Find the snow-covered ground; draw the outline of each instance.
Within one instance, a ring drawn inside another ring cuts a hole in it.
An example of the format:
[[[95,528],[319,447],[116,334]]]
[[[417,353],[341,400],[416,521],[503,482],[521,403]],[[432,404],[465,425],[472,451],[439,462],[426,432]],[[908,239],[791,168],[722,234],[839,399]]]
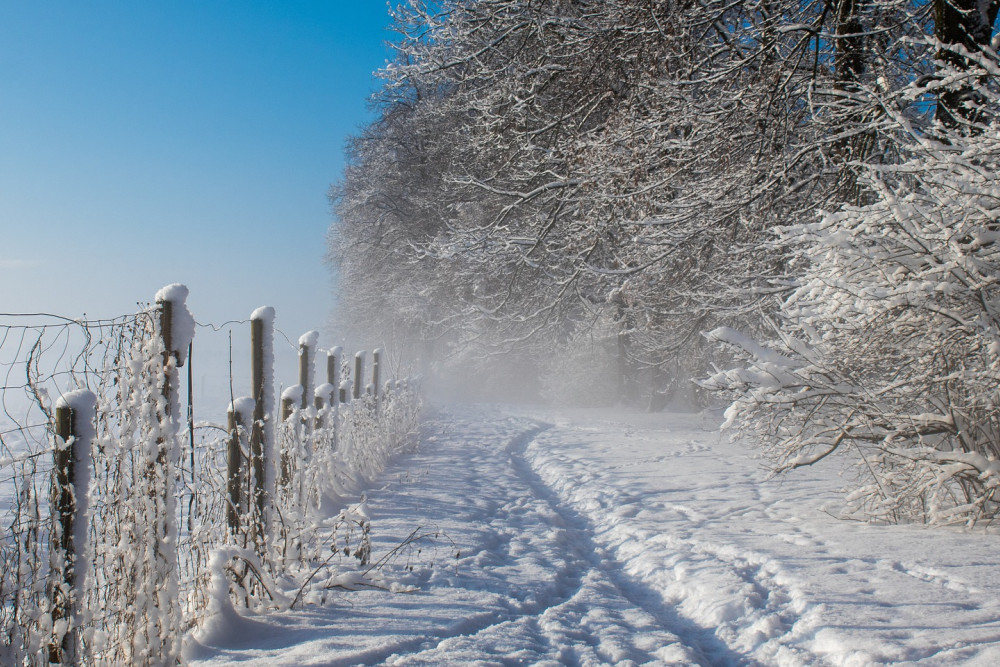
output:
[[[912,526],[875,526],[835,518],[842,482],[832,464],[771,480],[748,448],[720,437],[713,420],[687,415],[520,411],[492,406],[443,410],[430,421],[418,450],[396,461],[368,496],[375,557],[393,555],[371,578],[382,588],[330,589],[325,600],[313,594],[310,606],[258,616],[217,619],[188,646],[187,657],[198,665],[349,665],[353,664],[500,665],[692,664],[711,665],[864,665],[884,663],[1000,665],[1000,536],[981,526],[973,532]]]

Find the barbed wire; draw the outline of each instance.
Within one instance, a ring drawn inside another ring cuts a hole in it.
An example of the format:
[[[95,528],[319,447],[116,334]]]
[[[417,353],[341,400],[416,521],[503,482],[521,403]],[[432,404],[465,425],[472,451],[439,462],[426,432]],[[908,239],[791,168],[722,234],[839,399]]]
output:
[[[208,328],[219,334],[221,332],[230,325],[248,324],[252,321],[249,318],[241,320],[230,320],[219,324],[195,322],[197,327]],[[278,327],[273,327],[274,332],[280,334],[292,349],[298,350],[298,344],[294,343],[287,333]]]

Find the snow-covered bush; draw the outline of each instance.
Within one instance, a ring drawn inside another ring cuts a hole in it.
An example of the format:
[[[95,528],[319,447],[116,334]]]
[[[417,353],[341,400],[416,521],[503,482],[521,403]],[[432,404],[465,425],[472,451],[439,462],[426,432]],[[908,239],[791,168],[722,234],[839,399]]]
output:
[[[174,664],[180,651],[181,619],[177,561],[178,525],[175,489],[180,453],[177,397],[178,348],[186,349],[194,325],[184,304],[186,288],[171,285],[161,295],[173,304],[172,350],[166,350],[159,307],[109,321],[54,324],[52,338],[45,328],[24,327],[39,333],[25,365],[33,403],[17,431],[22,437],[22,452],[1,462],[5,479],[13,480],[17,496],[3,517],[5,533],[0,541],[0,664],[36,665],[64,659],[75,664]],[[87,434],[90,445],[77,463],[71,492],[75,497],[73,554],[75,580],[71,591],[62,580],[64,555],[51,546],[59,537],[51,492],[53,451],[69,445],[37,421],[52,423],[54,407],[70,407],[76,411],[83,402],[89,407],[79,413],[94,424],[77,423]],[[67,354],[70,338],[81,335],[82,353]],[[58,340],[68,341],[62,354],[46,355]],[[58,596],[63,610],[54,608]]]
[[[708,336],[730,347],[746,365],[718,372],[705,383],[732,396],[727,423],[761,438],[781,471],[811,464],[840,452],[856,459],[861,480],[848,497],[865,516],[891,521],[970,522],[996,515],[1000,507],[995,493],[1000,480],[1000,250],[1000,127],[996,123],[998,95],[983,83],[1000,72],[994,54],[976,55],[977,69],[947,72],[929,85],[976,85],[980,107],[973,124],[918,132],[899,106],[886,104],[886,132],[900,141],[899,164],[867,167],[864,177],[869,203],[823,214],[818,221],[780,228],[780,246],[790,254],[792,273],[799,276],[774,325],[775,339],[759,344],[730,329],[718,328]],[[919,100],[928,90],[913,85],[902,101]]]
[[[175,481],[180,459],[179,404],[162,393],[170,375],[174,394],[178,383],[174,357],[163,367],[164,342],[157,332],[131,351],[126,371],[118,381],[119,394],[114,403],[97,404],[106,413],[99,420],[95,477],[91,492],[95,515],[92,520],[93,573],[84,603],[95,623],[83,637],[94,660],[148,665],[169,664],[179,655],[181,618],[178,592],[177,547],[178,532]],[[100,617],[113,613],[114,623]]]
[[[268,465],[278,470],[274,493],[266,499],[272,519],[261,530],[247,501],[254,474],[243,467],[241,485],[244,489],[235,528],[227,520],[228,492],[225,461],[229,435],[213,437],[200,444],[198,496],[200,510],[188,533],[182,537],[181,560],[187,578],[184,585],[185,623],[191,642],[205,640],[241,607],[261,611],[325,599],[324,584],[330,574],[367,563],[370,553],[370,523],[364,510],[363,491],[384,468],[390,458],[412,444],[422,407],[415,387],[392,383],[376,398],[368,395],[345,404],[331,403],[332,385],[320,385],[314,392],[324,398],[323,409],[295,407],[275,428],[277,459]],[[294,405],[301,406],[302,388],[297,385],[283,397],[295,400]],[[246,437],[239,444],[245,460],[250,460]],[[252,411],[252,399],[239,399],[250,404],[243,412]]]
[[[299,455],[284,488],[278,494],[285,504],[299,512],[312,513],[330,505],[343,506],[346,500],[363,490],[383,469],[393,455],[410,445],[417,428],[421,406],[417,393],[411,388],[393,387],[383,390],[379,398],[367,395],[348,403],[329,405],[318,411],[314,408],[296,410],[278,429],[279,448],[283,451],[297,451]]]

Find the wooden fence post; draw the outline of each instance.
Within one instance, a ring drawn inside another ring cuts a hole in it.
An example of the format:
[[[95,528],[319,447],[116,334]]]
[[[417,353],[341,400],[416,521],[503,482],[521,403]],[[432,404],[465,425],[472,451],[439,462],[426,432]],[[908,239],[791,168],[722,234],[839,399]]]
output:
[[[150,501],[143,518],[144,524],[139,532],[144,543],[135,546],[141,550],[149,549],[152,557],[142,566],[147,572],[145,581],[134,584],[153,594],[144,596],[135,606],[136,617],[148,619],[147,650],[154,654],[166,650],[170,640],[170,625],[180,612],[178,590],[179,571],[176,565],[178,532],[175,491],[177,482],[174,468],[180,464],[177,423],[180,413],[178,404],[179,384],[179,369],[185,362],[185,356],[195,333],[195,322],[185,303],[190,291],[186,286],[174,283],[161,288],[154,297],[159,317],[159,333],[163,347],[162,358],[163,380],[160,389],[164,407],[150,416],[156,421],[155,456],[149,451],[145,462],[144,481]]]
[[[383,352],[381,348],[373,350],[372,378],[373,386],[373,394],[377,402],[379,397],[381,368]]]
[[[61,397],[57,402],[55,412],[55,431],[54,464],[51,493],[52,528],[51,532],[50,563],[53,577],[50,592],[52,622],[63,634],[54,634],[48,649],[50,663],[65,664],[79,664],[79,638],[76,626],[86,562],[81,556],[84,552],[88,528],[87,501],[90,453],[96,410],[96,396],[87,390],[78,390]]]
[[[302,403],[302,385],[294,385],[285,389],[281,396],[281,421],[283,425],[293,414],[296,406]],[[286,446],[280,453],[279,471],[279,484],[283,489],[291,482],[293,462],[291,456],[292,453],[288,451]]]
[[[315,428],[319,429],[323,427],[323,411],[328,405],[332,408],[335,404],[334,394],[336,393],[332,384],[328,383],[324,383],[316,387],[314,391],[314,403],[316,411]]]
[[[168,366],[169,360],[172,355],[173,334],[172,330],[173,324],[173,302],[169,300],[158,301],[160,308],[160,330],[164,346],[163,359],[164,367]],[[164,386],[162,392],[164,397],[168,398],[165,410],[168,416],[170,413],[170,382],[172,373],[167,372],[165,375]]]
[[[353,383],[353,399],[359,399],[364,388],[363,378],[364,376],[364,351],[360,351],[355,354],[355,361]]]
[[[299,383],[303,389],[300,401],[300,408],[305,411],[309,406],[309,398],[314,395],[313,374],[315,359],[315,352],[319,334],[317,331],[310,331],[299,338]]]
[[[227,426],[229,437],[227,444],[227,487],[228,503],[226,507],[226,515],[227,525],[231,534],[235,535],[239,528],[239,517],[241,506],[241,476],[242,459],[238,417],[234,405],[230,405],[227,416]]]
[[[270,472],[273,468],[274,437],[271,424],[273,407],[273,333],[274,309],[270,307],[260,307],[251,314],[251,394],[254,401],[253,418],[250,434],[251,471],[254,477],[253,492],[254,520],[258,554],[263,558],[264,533],[268,520],[266,505],[273,492],[273,480]]]
[[[295,409],[296,405],[301,403],[301,396],[304,392],[301,391],[301,385],[294,385],[284,390],[281,399],[281,421],[284,422],[291,417]]]
[[[247,465],[247,459],[243,454],[243,446],[252,427],[255,406],[251,397],[242,397],[237,399],[229,406],[228,415],[229,439],[227,445],[227,487],[228,503],[226,509],[227,525],[234,536],[239,532],[243,515],[248,511],[250,498],[244,498],[243,490],[246,486],[248,497],[250,492]]]
[[[341,379],[342,348],[338,346],[327,352],[327,382],[335,388],[339,388]],[[338,402],[339,396],[337,391],[334,391],[330,399],[334,403]]]
[[[350,400],[352,388],[352,384],[351,380],[344,380],[340,383],[339,390],[339,402],[346,405]]]

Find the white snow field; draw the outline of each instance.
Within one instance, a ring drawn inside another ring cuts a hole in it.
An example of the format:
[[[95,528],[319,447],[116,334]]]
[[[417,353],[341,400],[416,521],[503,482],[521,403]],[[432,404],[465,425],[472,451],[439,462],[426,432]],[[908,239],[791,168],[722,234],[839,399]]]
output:
[[[872,525],[835,518],[844,481],[830,464],[772,479],[748,447],[719,435],[717,421],[690,415],[649,415],[591,411],[521,412],[495,407],[465,407],[443,410],[430,419],[418,450],[397,460],[367,497],[376,560],[412,535],[435,534],[414,541],[370,577],[382,588],[330,589],[324,601],[314,594],[310,605],[260,616],[216,618],[189,638],[186,656],[195,665],[643,665],[840,665],[909,664],[1000,665],[1000,536],[986,526],[974,530]]]

